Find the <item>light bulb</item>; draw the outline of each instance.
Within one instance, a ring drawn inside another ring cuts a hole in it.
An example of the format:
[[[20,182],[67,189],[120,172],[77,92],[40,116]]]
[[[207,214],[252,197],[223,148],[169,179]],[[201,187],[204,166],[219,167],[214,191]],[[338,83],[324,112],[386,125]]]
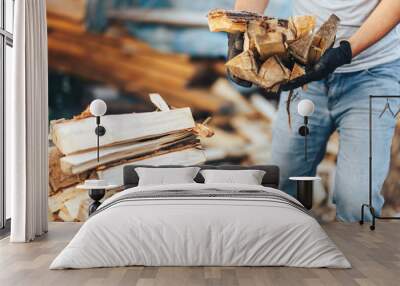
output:
[[[90,105],[90,111],[92,115],[97,117],[98,116],[102,116],[106,113],[107,109],[107,105],[106,104],[103,100],[99,99],[95,99],[97,100],[93,100]]]
[[[298,111],[299,114],[304,117],[312,115],[314,111],[314,104],[311,100],[307,99],[304,99],[299,102],[297,107]]]

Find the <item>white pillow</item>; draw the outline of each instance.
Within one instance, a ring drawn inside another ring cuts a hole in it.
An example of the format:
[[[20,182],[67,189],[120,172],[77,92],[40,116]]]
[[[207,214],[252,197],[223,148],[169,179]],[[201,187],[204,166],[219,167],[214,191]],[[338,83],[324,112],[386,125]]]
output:
[[[220,170],[209,169],[200,171],[205,180],[205,184],[216,183],[231,183],[238,184],[257,185],[261,185],[264,176],[266,172],[261,170]]]
[[[140,186],[157,185],[174,184],[195,183],[194,179],[201,168],[197,167],[193,167],[173,168],[153,168],[139,167],[134,169],[138,175],[139,179],[138,185]]]

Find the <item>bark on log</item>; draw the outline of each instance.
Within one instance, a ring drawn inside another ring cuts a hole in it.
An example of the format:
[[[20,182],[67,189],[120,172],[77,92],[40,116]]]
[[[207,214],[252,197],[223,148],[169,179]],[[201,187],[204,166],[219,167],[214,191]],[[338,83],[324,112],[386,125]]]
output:
[[[214,9],[208,13],[208,20],[209,28],[211,32],[225,32],[232,33],[245,32],[248,21],[255,21],[253,20],[261,21],[265,21],[269,19],[269,18],[258,14],[244,11],[234,11],[218,9]]]
[[[335,40],[337,30],[340,20],[334,13],[329,18],[320,28],[314,36],[311,49],[309,53],[309,61],[308,59],[309,64],[315,64],[319,59],[325,52],[326,50],[332,46]]]

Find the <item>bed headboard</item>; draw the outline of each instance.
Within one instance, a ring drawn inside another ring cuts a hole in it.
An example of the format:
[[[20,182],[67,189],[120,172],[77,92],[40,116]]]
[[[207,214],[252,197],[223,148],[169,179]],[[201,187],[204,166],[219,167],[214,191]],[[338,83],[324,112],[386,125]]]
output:
[[[262,185],[267,187],[278,188],[279,184],[279,167],[272,165],[259,165],[251,166],[229,165],[214,166],[210,165],[196,165],[202,169],[209,169],[232,170],[247,170],[251,169],[262,170],[266,171],[262,181]],[[124,187],[129,188],[134,187],[138,185],[139,178],[134,168],[140,167],[155,168],[159,167],[162,168],[169,168],[185,167],[187,166],[167,165],[159,166],[137,165],[128,165],[124,167],[123,174]],[[204,179],[200,173],[195,177],[195,181],[199,183],[203,183]]]

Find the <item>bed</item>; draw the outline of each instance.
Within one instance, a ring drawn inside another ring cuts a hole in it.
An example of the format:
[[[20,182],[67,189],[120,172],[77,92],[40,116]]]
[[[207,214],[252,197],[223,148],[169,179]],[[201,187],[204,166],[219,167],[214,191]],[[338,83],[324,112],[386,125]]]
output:
[[[250,167],[232,166],[198,166],[203,170],[208,169],[233,170],[265,170],[261,185],[205,183],[200,172],[195,179],[196,183],[143,186],[138,186],[139,178],[136,169],[140,166],[126,166],[124,170],[124,182],[126,189],[103,202],[99,208],[82,226],[78,233],[50,265],[50,269],[108,267],[140,265],[149,266],[272,266],[350,268],[350,264],[343,254],[336,246],[309,212],[294,198],[277,189],[279,184],[279,169],[275,166],[254,166]]]

